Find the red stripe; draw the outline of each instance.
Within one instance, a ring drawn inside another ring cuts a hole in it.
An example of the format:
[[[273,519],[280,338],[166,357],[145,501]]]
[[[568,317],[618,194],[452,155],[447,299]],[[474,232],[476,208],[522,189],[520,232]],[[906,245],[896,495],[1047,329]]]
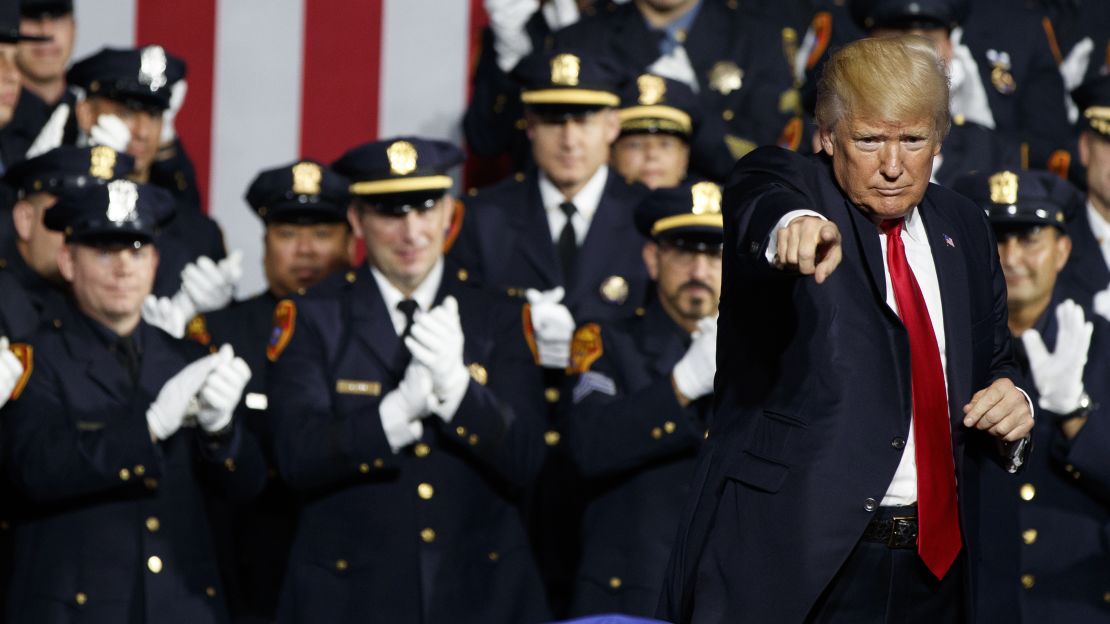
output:
[[[192,0],[173,2],[162,0],[136,0],[136,45],[160,44],[170,53],[186,60],[188,88],[186,102],[176,120],[176,129],[196,169],[197,181],[202,200],[202,207],[206,207],[209,187],[211,154],[211,132],[213,112],[213,83],[215,44],[216,0]]]
[[[305,0],[304,60],[302,86],[301,149],[302,156],[330,162],[354,145],[377,138],[380,104],[382,17],[383,0]]]

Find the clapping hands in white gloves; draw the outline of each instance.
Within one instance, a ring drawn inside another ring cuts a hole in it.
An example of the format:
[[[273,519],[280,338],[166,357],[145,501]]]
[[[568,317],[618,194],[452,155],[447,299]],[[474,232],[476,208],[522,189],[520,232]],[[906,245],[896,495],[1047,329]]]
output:
[[[1047,349],[1039,332],[1034,329],[1027,330],[1021,335],[1039,397],[1039,404],[1041,408],[1060,415],[1070,414],[1079,408],[1084,394],[1083,376],[1094,325],[1085,319],[1083,309],[1069,299],[1058,305],[1055,312],[1057,321],[1057,335],[1055,349],[1051,354]]]
[[[186,366],[164,384],[155,400],[149,407],[145,414],[150,432],[156,440],[164,440],[170,437],[180,428],[192,401],[196,398],[209,375],[219,364],[218,354],[210,354]]]
[[[97,119],[96,124],[91,128],[86,143],[91,146],[103,145],[121,153],[126,152],[131,140],[131,132],[126,123],[119,117],[113,114],[100,114]]]
[[[493,34],[493,45],[498,65],[502,71],[508,73],[526,56],[532,52],[532,42],[525,28],[526,24],[534,13],[539,9],[540,4],[539,0],[484,0],[484,6],[490,21],[490,27]]]
[[[160,145],[166,145],[173,142],[176,138],[175,120],[183,105],[187,91],[187,83],[185,79],[181,79],[174,83],[171,88],[171,94],[168,108],[163,112],[162,121],[162,126],[160,138]]]
[[[469,373],[463,361],[464,338],[456,298],[448,295],[440,305],[425,313],[417,314],[411,329],[411,333],[405,340],[405,344],[413,356],[413,361],[421,364],[428,369],[432,382],[432,392],[437,402],[431,410],[447,423],[452,419],[467,390],[469,383]]]
[[[25,154],[25,159],[31,159],[46,153],[62,145],[64,138],[65,127],[69,118],[70,106],[63,102],[58,105]]]
[[[422,364],[413,360],[406,369],[405,374],[398,386],[384,397],[379,408],[379,414],[386,438],[394,453],[420,439],[424,433],[422,419],[430,414],[433,397],[433,385],[430,371]]]
[[[235,355],[231,344],[224,344],[216,354],[217,362],[215,367],[209,374],[199,392],[200,408],[197,414],[197,422],[206,432],[213,433],[222,431],[230,424],[235,408],[239,403],[244,390],[252,375],[250,368],[243,359]]]
[[[19,360],[9,349],[9,342],[7,337],[0,337],[0,407],[3,407],[8,400],[23,373],[23,367]]]
[[[565,369],[569,363],[571,341],[576,327],[575,322],[569,311],[561,302],[564,296],[564,290],[561,286],[542,292],[535,289],[527,289],[526,296],[530,305],[531,322],[541,366],[549,368]]]
[[[712,393],[716,368],[717,316],[703,318],[697,322],[697,330],[693,333],[691,344],[683,358],[676,364],[672,372],[672,377],[675,387],[684,398],[693,401]]]
[[[181,272],[182,286],[178,293],[174,295],[175,304],[181,307],[183,311],[193,313],[185,315],[191,319],[196,313],[206,313],[221,309],[232,301],[237,283],[242,278],[242,252],[236,249],[218,263],[205,256],[198,257],[195,263],[188,263]]]

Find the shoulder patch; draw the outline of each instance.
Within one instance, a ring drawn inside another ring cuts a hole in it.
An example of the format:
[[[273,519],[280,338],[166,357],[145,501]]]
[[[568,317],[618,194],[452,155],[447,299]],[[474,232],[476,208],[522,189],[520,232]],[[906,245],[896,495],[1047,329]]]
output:
[[[830,12],[826,11],[821,11],[816,14],[811,23],[811,28],[814,39],[806,61],[806,70],[812,70],[825,53],[828,47],[831,38],[832,30],[832,16]]]
[[[23,372],[14,387],[9,399],[13,400],[18,399],[25,387],[33,371],[33,348],[30,344],[24,343],[15,343],[10,345],[10,350],[20,362],[23,368]]]
[[[1060,149],[1053,151],[1047,162],[1047,169],[1065,181],[1068,180],[1068,173],[1071,162],[1071,154],[1066,150]]]
[[[186,338],[195,342],[203,346],[208,346],[211,342],[211,337],[207,328],[206,319],[202,314],[198,314],[191,319],[187,325],[186,330]]]
[[[273,326],[266,352],[268,361],[276,362],[290,341],[294,332],[297,312],[295,303],[289,299],[284,299],[275,306],[273,317]]]
[[[525,340],[532,354],[536,364],[540,366],[540,360],[532,323],[529,302],[522,305],[522,327]]]
[[[572,340],[570,352],[570,363],[567,369],[567,374],[579,374],[587,372],[595,361],[600,358],[603,353],[603,349],[600,326],[595,323],[589,323],[579,328],[575,333]]]
[[[798,116],[793,116],[787,123],[781,132],[777,143],[779,147],[793,151],[797,151],[801,141],[803,133],[803,124],[802,119]]]

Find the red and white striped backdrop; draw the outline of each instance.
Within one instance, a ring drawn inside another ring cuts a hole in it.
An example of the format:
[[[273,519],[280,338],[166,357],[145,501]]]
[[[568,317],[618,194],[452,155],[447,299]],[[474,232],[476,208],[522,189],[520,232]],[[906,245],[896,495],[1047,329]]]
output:
[[[484,16],[480,0],[76,0],[77,38],[75,60],[108,45],[120,47],[157,43],[188,62],[189,91],[176,127],[193,159],[209,213],[222,225],[229,249],[243,249],[246,259],[240,297],[264,288],[261,266],[261,225],[242,199],[248,183],[259,170],[305,156],[329,162],[355,143],[400,134],[412,134],[457,140],[468,91],[468,72]]]

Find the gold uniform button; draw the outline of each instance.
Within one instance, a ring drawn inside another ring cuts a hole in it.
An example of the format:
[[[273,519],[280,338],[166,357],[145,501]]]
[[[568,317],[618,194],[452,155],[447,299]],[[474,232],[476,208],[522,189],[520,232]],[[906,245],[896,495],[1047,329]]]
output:
[[[436,537],[436,532],[431,528],[424,528],[420,533],[421,540],[426,543],[431,543],[435,541]]]
[[[224,462],[224,467],[230,472],[234,472],[236,469],[236,464],[232,458],[227,458]]]
[[[77,592],[75,596],[75,601],[77,605],[84,605],[88,602],[88,597],[86,593],[82,592]]]
[[[457,277],[459,281],[467,281],[469,277],[468,271],[464,268],[460,268],[457,272]]]
[[[154,516],[150,516],[145,521],[145,526],[149,532],[157,532],[160,528],[160,520]]]
[[[560,395],[558,388],[547,388],[544,393],[545,400],[550,403],[556,403],[559,401]]]
[[[154,478],[148,477],[144,479],[144,485],[147,489],[152,490],[156,489],[158,486],[158,480]]]
[[[1021,577],[1021,582],[1022,586],[1026,589],[1031,589],[1035,584],[1035,579],[1034,575],[1030,574],[1023,574]]]
[[[478,444],[479,440],[479,436],[476,434],[471,433],[468,437],[468,443],[473,446]]]
[[[547,446],[555,446],[559,444],[561,437],[560,433],[557,431],[551,430],[544,433],[544,441]]]
[[[335,563],[335,570],[342,572],[348,570],[349,564],[347,560],[343,559],[338,559]]]
[[[491,562],[496,562],[499,560],[500,556],[498,552],[497,551],[493,551],[487,554],[488,558]]]
[[[418,496],[423,500],[430,500],[434,495],[434,487],[430,484],[425,482],[418,485],[417,490]]]
[[[523,182],[527,176],[523,173],[519,172],[514,175],[514,179],[518,182]],[[523,119],[518,122],[518,128],[524,129],[522,128],[526,125],[526,121],[525,123]]]
[[[676,429],[676,424],[672,421],[664,421],[663,430],[668,434],[673,434]]]
[[[375,458],[372,463],[373,467],[379,469],[383,468],[385,464],[384,460],[380,458]]]
[[[619,589],[622,585],[622,580],[618,577],[613,576],[609,579],[608,583],[610,588],[615,589]]]
[[[419,458],[423,458],[427,456],[430,452],[430,448],[427,444],[423,443],[419,443],[414,446],[414,455]]]
[[[1074,466],[1071,464],[1066,464],[1064,468],[1066,472],[1070,473],[1074,471]]]
[[[731,121],[734,117],[735,115],[733,111],[729,110],[726,110],[722,112],[722,118],[726,121]]]
[[[142,477],[145,473],[145,465],[139,464],[134,466],[133,471],[134,476]]]
[[[1021,486],[1020,491],[1020,497],[1025,501],[1031,501],[1035,497],[1036,491],[1035,487],[1031,483],[1026,483]]]
[[[354,271],[350,271],[346,273],[345,278],[348,283],[353,283],[357,281],[357,275]]]
[[[130,470],[126,468],[121,468],[119,472],[119,476],[120,480],[125,481],[129,480],[131,476]]]
[[[650,433],[652,438],[657,440],[661,438],[663,434],[662,428],[657,427],[652,428]]]
[[[161,559],[157,556],[150,556],[147,561],[147,567],[152,573],[157,574],[161,572],[163,568],[163,563]]]
[[[474,197],[478,195],[478,189],[473,187],[472,187],[467,190],[467,195],[471,197]]]
[[[1036,542],[1038,535],[1038,531],[1035,529],[1028,529],[1022,532],[1022,538],[1025,545],[1031,545]]]
[[[208,586],[205,591],[206,595],[210,598],[214,598],[215,597],[217,592],[216,591],[215,587],[211,586]]]
[[[370,470],[370,468],[369,464],[364,462],[365,463],[360,463],[358,468],[359,472],[363,474],[367,474]]]
[[[455,431],[456,431],[457,435],[461,437],[465,437],[467,433],[466,427],[462,426],[458,426]]]

